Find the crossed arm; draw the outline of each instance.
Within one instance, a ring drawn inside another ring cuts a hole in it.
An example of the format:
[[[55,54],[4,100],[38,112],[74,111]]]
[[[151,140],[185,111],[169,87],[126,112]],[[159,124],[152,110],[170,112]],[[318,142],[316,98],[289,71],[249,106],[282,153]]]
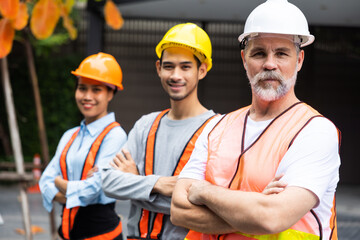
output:
[[[60,176],[55,177],[54,181],[55,185],[59,191],[55,196],[53,200],[62,204],[66,204],[66,199],[67,201],[66,194],[68,181],[62,178],[62,176],[58,175]],[[98,167],[96,166],[90,170],[87,174],[86,180],[87,179],[93,176],[94,173],[98,171]]]
[[[276,194],[266,194],[251,192],[246,192],[233,190],[213,185],[206,181],[202,181],[184,178],[178,180],[173,195],[171,209],[171,220],[174,224],[200,232],[211,234],[221,234],[239,231],[244,233],[253,234],[268,234],[280,232],[289,228],[317,204],[318,200],[315,194],[308,190],[298,187],[288,187],[283,191]],[[271,183],[265,191],[271,191]]]
[[[139,172],[137,168],[136,164],[131,155],[129,151],[123,148],[122,153],[118,153],[110,164],[114,169],[122,171],[122,172],[131,173],[135,175],[139,175]],[[152,190],[152,193],[158,193],[164,196],[171,197],[177,180],[177,176],[163,176],[158,179],[155,184]]]

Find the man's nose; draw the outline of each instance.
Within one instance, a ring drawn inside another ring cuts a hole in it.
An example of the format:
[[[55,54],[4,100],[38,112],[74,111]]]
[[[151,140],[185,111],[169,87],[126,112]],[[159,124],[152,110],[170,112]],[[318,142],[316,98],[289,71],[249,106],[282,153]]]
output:
[[[181,68],[179,67],[175,67],[173,71],[172,72],[171,76],[171,80],[176,81],[180,80],[181,78]]]
[[[263,68],[267,70],[275,70],[277,66],[276,58],[273,55],[269,54],[266,58],[264,63]]]

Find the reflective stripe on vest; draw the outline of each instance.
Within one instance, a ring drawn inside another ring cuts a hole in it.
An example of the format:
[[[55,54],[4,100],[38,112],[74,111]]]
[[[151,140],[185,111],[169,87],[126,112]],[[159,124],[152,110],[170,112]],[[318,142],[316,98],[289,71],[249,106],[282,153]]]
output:
[[[151,223],[151,215],[150,217],[151,212],[143,208],[139,225],[139,229],[141,238],[159,239],[162,233],[163,222],[164,214],[158,213],[154,213],[154,219]],[[155,159],[154,154],[155,150],[156,134],[161,120],[169,111],[169,109],[166,109],[159,114],[155,119],[150,129],[147,139],[146,149],[145,164],[145,175],[152,175],[154,172],[154,163]],[[177,176],[181,171],[188,161],[195,146],[195,144],[198,138],[207,124],[215,115],[208,119],[198,128],[185,146],[185,147],[171,176]]]
[[[273,119],[256,140],[246,149],[244,143],[247,118],[249,114],[249,106],[228,114],[215,126],[209,135],[209,150],[208,161],[206,169],[206,180],[214,184],[236,190],[255,192],[262,192],[268,183],[274,178],[278,165],[293,141],[301,130],[315,117],[322,117],[319,113],[304,103],[300,102],[295,104]],[[202,234],[197,236],[196,234],[187,236],[188,240],[199,239],[287,239],[322,239],[322,229],[321,224],[314,212],[310,211],[298,222],[288,230],[278,234],[273,235],[259,235],[259,236],[236,233],[221,235],[219,236]],[[333,234],[333,239],[337,239],[336,234]],[[335,225],[332,232],[336,232],[336,227]],[[334,223],[337,221],[333,219]]]
[[[94,141],[90,149],[83,166],[81,180],[87,179],[85,178],[89,170],[91,170],[94,166],[97,153],[105,136],[106,136],[109,131],[115,127],[120,126],[120,123],[114,122],[105,127],[105,128]],[[80,207],[76,207],[69,209],[64,206],[63,210],[62,225],[62,232],[65,239],[70,239],[70,232],[73,227],[75,217]],[[66,157],[69,149],[73,142],[77,136],[81,128],[75,131],[68,142],[65,146],[60,156],[60,166],[62,175],[64,180],[68,180],[67,169]],[[115,237],[118,236],[111,233],[115,232],[113,233],[118,232],[120,227],[120,234],[121,232],[121,221],[115,230],[111,231],[113,232],[105,233]],[[90,239],[96,239],[95,237]]]
[[[318,240],[319,236],[295,230],[289,229],[287,230],[277,234],[261,235],[253,235],[240,233],[238,232],[231,235],[220,235],[222,236],[217,235],[213,235],[211,236],[196,232],[192,231],[186,236],[185,240],[203,239],[204,240],[236,240],[240,239],[253,240],[290,240],[288,239],[295,240]]]

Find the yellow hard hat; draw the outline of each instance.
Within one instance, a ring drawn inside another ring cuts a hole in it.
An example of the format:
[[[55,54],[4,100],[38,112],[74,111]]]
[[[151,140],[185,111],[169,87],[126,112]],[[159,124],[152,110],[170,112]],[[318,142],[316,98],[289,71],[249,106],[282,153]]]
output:
[[[116,60],[112,55],[100,52],[96,54],[89,56],[82,61],[79,66],[75,71],[71,71],[72,74],[79,77],[84,77],[102,82],[106,84],[109,84],[118,88],[118,90],[123,90],[122,79],[122,71],[120,66]]]
[[[212,48],[210,39],[206,32],[194,23],[185,23],[183,24],[179,24],[173,27],[165,34],[163,38],[156,47],[155,50],[158,57],[161,58],[162,53],[164,49],[171,47],[180,47],[188,49],[199,59],[201,63],[207,63],[207,72],[212,68],[212,61],[211,57],[212,53]]]

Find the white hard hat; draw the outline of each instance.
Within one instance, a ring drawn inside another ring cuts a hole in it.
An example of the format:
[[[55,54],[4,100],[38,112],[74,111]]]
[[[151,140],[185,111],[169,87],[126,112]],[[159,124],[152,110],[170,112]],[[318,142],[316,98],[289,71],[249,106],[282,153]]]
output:
[[[285,0],[267,0],[266,2],[260,5],[253,10],[248,17],[245,24],[244,31],[239,37],[238,40],[241,42],[246,39],[250,36],[255,36],[261,33],[268,33],[292,35],[297,38],[301,48],[310,44],[314,41],[315,37],[310,34],[307,21],[304,15],[299,8]]]

